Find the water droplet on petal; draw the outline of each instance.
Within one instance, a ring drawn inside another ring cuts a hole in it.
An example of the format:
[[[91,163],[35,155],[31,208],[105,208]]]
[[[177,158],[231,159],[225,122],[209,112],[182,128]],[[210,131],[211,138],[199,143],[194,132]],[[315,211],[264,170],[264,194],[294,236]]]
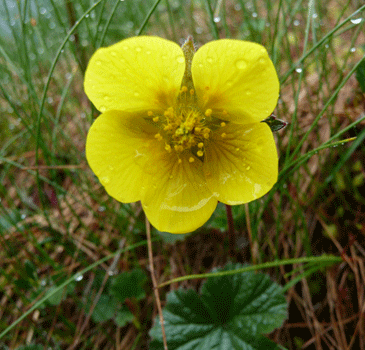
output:
[[[106,107],[104,106],[100,106],[99,111],[100,109],[100,112],[104,113],[106,111]]]
[[[141,96],[140,95],[139,92],[134,92],[134,96],[137,97]]]
[[[150,55],[151,53],[150,49],[149,51],[148,49],[146,52],[147,55]]]
[[[110,165],[109,164],[108,168],[110,171],[114,171],[114,167]]]
[[[237,60],[235,64],[236,64],[236,66],[238,69],[242,70],[246,69],[247,65],[247,62],[245,60],[241,59],[239,60]]]
[[[139,52],[143,51],[142,50],[140,47],[136,47],[136,51]]]
[[[110,181],[110,178],[107,176],[105,176],[101,178],[100,181],[103,185],[107,185]]]
[[[184,63],[185,61],[184,57],[182,56],[181,56],[177,58],[177,62],[180,63]]]
[[[248,165],[247,167],[246,167],[247,172],[248,171],[252,168]]]
[[[111,56],[116,57],[117,55],[118,54],[114,51],[112,51],[111,54]]]
[[[95,64],[96,62],[96,65],[100,65],[103,63],[99,60],[96,60]]]
[[[245,92],[247,96],[249,96],[253,93],[249,90],[248,90]]]
[[[212,57],[208,57],[207,60],[208,63],[213,63],[213,58]]]

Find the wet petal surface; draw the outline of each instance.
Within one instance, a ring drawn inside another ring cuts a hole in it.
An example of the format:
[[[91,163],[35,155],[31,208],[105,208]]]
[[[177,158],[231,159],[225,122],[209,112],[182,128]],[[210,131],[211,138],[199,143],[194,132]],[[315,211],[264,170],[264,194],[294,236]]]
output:
[[[244,41],[228,39],[223,39],[208,43],[199,48],[193,58],[192,67],[192,75],[200,106],[204,110],[208,108],[220,111],[224,110],[228,112],[227,120],[242,124],[259,122],[269,116],[275,108],[279,93],[279,83],[275,69],[264,47],[258,44]]]
[[[172,105],[179,91],[185,67],[185,60],[181,48],[173,42],[157,37],[146,37],[142,36],[126,39],[109,47],[97,50],[90,60],[85,75],[84,87],[87,95],[99,111],[104,112],[108,110],[138,111],[145,110],[156,110],[168,107]]]
[[[270,128],[264,123],[259,123],[243,125],[239,125],[230,123],[218,133],[212,134],[212,139],[206,150],[206,158],[204,162],[204,171],[208,187],[214,193],[218,200],[226,204],[232,205],[246,203],[261,197],[269,191],[277,180],[278,172],[278,159],[274,139]],[[224,137],[220,136],[224,133]]]

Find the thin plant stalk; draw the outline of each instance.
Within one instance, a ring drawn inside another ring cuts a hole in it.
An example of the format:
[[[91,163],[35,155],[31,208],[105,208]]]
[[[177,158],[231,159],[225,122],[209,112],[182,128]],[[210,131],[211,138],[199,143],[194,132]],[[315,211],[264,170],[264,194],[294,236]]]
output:
[[[153,285],[153,288],[155,296],[160,321],[162,334],[163,338],[164,350],[168,350],[165,330],[164,325],[164,321],[161,304],[158,288],[158,286],[154,270],[153,257],[152,246],[151,235],[151,231],[150,224],[146,216],[145,220],[146,226],[146,233],[147,237],[148,249],[149,264],[151,277]]]

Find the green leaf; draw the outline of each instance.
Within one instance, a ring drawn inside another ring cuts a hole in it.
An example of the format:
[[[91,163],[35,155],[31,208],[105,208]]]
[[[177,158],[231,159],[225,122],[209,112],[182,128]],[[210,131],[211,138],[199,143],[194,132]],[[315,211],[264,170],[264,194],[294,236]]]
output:
[[[277,349],[277,345],[262,335],[269,333],[282,324],[287,315],[287,304],[281,288],[266,275],[247,272],[239,274],[227,275],[208,279],[203,286],[200,295],[193,290],[178,290],[169,293],[164,311],[165,328],[169,350],[208,350],[217,349],[221,350],[230,349],[234,350]],[[157,317],[154,325],[149,334],[153,339],[150,349],[163,349],[161,328]],[[228,271],[243,268],[240,264],[230,264],[218,271]]]
[[[365,92],[365,59],[363,59],[361,63],[359,65],[356,70],[356,79],[357,79],[361,89],[364,94]]]
[[[128,309],[124,308],[122,310],[118,311],[116,316],[115,319],[116,324],[120,327],[122,327],[126,325],[128,323],[132,322],[134,318],[134,316]]]
[[[110,293],[116,297],[120,302],[124,302],[126,298],[131,298],[133,297],[137,299],[141,299],[145,297],[144,285],[147,279],[146,275],[143,270],[139,269],[134,270],[129,272],[124,272],[115,277],[112,284]]]
[[[104,322],[114,317],[115,314],[117,310],[118,305],[118,301],[114,298],[111,296],[104,294],[102,294],[99,299],[93,311],[92,315],[92,319],[95,323]]]

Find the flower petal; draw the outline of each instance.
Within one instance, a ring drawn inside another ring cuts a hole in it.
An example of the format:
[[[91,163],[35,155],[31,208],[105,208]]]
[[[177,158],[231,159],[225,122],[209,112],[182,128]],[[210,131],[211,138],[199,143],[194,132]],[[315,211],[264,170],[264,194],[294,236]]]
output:
[[[154,176],[150,177],[152,182],[147,186],[145,195],[142,199],[143,208],[152,225],[161,231],[172,233],[186,233],[194,231],[205,223],[213,213],[217,204],[217,200],[209,190],[206,185],[202,170],[202,165],[201,161],[197,159],[192,163],[189,162],[189,154],[181,156],[182,163],[179,163],[175,153],[169,154],[166,152],[155,153],[155,162],[160,168],[158,172],[156,171]]]
[[[109,195],[118,200],[125,203],[137,201],[141,199],[141,194],[144,177],[144,173],[145,163],[150,160],[151,155],[149,149],[151,143],[157,143],[153,136],[157,131],[142,118],[133,114],[119,111],[109,111],[102,114],[95,120],[88,133],[86,144],[86,157],[91,168],[97,176]]]
[[[216,196],[218,200],[226,204],[235,205],[249,202],[262,196],[270,190],[277,180],[278,172],[278,160],[275,142],[271,131],[266,123],[258,123],[241,125],[230,123],[222,129],[222,133],[218,132],[213,133],[211,141],[206,149],[206,156],[204,162],[204,170],[208,187]],[[224,132],[224,138],[221,136]]]
[[[244,41],[228,39],[222,39],[205,44],[194,55],[192,63],[192,77],[202,111],[208,108],[214,110],[227,111],[229,120],[237,123],[244,124],[261,121],[270,115],[276,106],[279,94],[279,81],[274,66],[269,57],[265,48],[258,44]]]
[[[126,39],[109,47],[98,49],[91,58],[85,74],[84,88],[87,95],[99,111],[103,112],[114,109],[127,111],[154,110],[171,106],[179,91],[185,67],[185,60],[182,50],[176,43],[157,37],[140,36]]]

